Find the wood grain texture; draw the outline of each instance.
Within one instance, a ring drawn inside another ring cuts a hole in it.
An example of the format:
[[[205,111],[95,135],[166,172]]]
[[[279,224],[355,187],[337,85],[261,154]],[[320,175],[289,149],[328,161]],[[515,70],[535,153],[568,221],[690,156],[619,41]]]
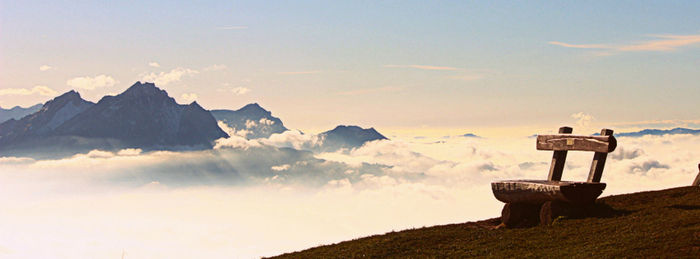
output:
[[[508,180],[506,181],[498,181],[492,183],[492,191],[497,199],[505,203],[517,203],[540,204],[549,201],[560,201],[574,203],[589,203],[595,200],[602,192],[607,187],[605,183],[574,182],[566,181],[521,180]]]
[[[593,158],[587,181],[588,182],[598,183],[601,180],[607,156],[607,152],[596,152]],[[612,138],[613,130],[607,129],[601,129],[601,137],[605,137],[608,136]],[[614,146],[613,149],[614,151]]]
[[[617,142],[613,135],[607,136],[591,136],[581,135],[559,134],[555,134],[553,135],[538,135],[536,146],[537,150],[569,151],[588,151],[609,153],[614,151],[617,145]]]
[[[555,151],[554,150],[550,168],[547,179],[550,181],[557,181],[561,180],[566,159],[568,151],[565,150],[561,151]],[[570,127],[563,126],[559,128],[559,134],[571,134],[574,130]]]

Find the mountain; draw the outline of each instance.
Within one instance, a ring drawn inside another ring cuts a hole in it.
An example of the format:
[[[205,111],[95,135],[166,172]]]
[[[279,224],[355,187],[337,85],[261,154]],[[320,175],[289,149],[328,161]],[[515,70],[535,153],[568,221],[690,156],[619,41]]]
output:
[[[329,151],[334,151],[345,148],[350,149],[360,147],[368,141],[388,139],[373,128],[364,129],[357,126],[350,126],[340,125],[332,130],[321,133],[319,136],[322,141],[320,151],[326,152]]]
[[[105,96],[98,103],[64,123],[55,130],[54,135],[65,136],[77,136],[89,138],[114,139],[119,141],[128,147],[151,149],[166,149],[181,146],[203,147],[210,148],[214,140],[223,137],[229,137],[217,125],[216,121],[210,113],[195,102],[188,105],[180,105],[163,90],[159,89],[152,83],[145,83],[137,82],[124,92],[115,96]]]
[[[251,103],[237,110],[212,110],[211,113],[217,121],[222,121],[229,127],[237,131],[241,132],[244,137],[248,139],[263,138],[267,138],[271,135],[277,133],[281,133],[288,130],[279,118],[272,116],[271,112],[266,110],[256,103]]]
[[[639,137],[647,135],[657,135],[680,134],[690,134],[695,135],[700,134],[700,130],[689,129],[685,128],[675,128],[670,130],[650,129],[646,129],[639,131],[635,132],[631,132],[621,133],[615,134],[615,136],[620,137]]]
[[[105,96],[97,104],[83,100],[77,92],[71,91],[49,101],[37,112],[18,120],[12,119],[0,124],[0,155],[23,155],[35,157],[58,157],[96,149],[111,150],[126,148],[139,148],[148,150],[206,149],[212,147],[213,140],[229,136],[220,129],[211,113],[195,102],[188,105],[180,105],[163,90],[159,89],[152,83],[137,82],[117,96]]]
[[[0,107],[0,123],[4,122],[10,119],[14,119],[18,120],[27,115],[34,113],[38,111],[42,108],[43,104],[37,104],[31,107],[23,108],[19,106],[16,106],[10,109],[4,109]]]
[[[39,138],[48,136],[59,126],[76,115],[86,110],[95,104],[85,100],[75,91],[70,91],[45,103],[40,110],[32,114],[25,116],[19,120],[12,119],[0,124],[0,146],[6,146],[16,144],[30,138]]]
[[[495,229],[501,218],[456,224],[418,228],[365,237],[343,242],[311,248],[306,250],[282,255],[276,258],[481,258],[582,258],[586,257],[605,258],[697,258],[700,253],[700,187],[682,187],[670,189],[604,197],[597,200],[588,218],[560,218],[551,226],[509,229]]]

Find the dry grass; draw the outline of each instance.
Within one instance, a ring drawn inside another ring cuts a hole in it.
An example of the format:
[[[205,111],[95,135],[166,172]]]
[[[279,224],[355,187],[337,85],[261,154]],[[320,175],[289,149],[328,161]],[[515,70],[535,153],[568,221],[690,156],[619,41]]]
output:
[[[282,255],[281,258],[354,258],[358,257],[433,258],[458,257],[521,258],[525,257],[568,258],[609,258],[630,257],[700,258],[700,187],[682,187],[666,190],[636,193],[602,198],[598,200],[592,217],[576,219],[560,218],[551,226],[542,226],[514,229],[493,229],[499,222],[498,218],[477,222],[429,227],[377,235]]]

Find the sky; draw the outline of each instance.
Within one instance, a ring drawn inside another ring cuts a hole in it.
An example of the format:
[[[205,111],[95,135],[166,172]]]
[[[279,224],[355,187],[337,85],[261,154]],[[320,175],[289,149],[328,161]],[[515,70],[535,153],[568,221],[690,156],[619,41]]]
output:
[[[438,3],[415,1],[272,1],[199,1],[195,3],[175,1],[2,1],[0,5],[0,107],[27,106],[42,102],[71,89],[78,90],[87,100],[98,101],[104,94],[118,94],[136,81],[153,81],[181,103],[196,101],[208,109],[237,109],[248,103],[258,102],[293,128],[312,130],[327,129],[339,124],[352,124],[389,128],[479,128],[558,124],[581,112],[594,117],[602,125],[643,121],[676,120],[696,120],[700,53],[700,4],[696,1],[617,1],[613,2],[533,1],[445,1]]]

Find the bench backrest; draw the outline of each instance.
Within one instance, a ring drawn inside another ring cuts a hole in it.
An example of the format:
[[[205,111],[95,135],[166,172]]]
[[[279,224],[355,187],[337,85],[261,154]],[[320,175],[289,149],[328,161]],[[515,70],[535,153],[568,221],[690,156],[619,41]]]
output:
[[[549,135],[538,135],[536,145],[537,150],[550,150],[554,151],[548,179],[550,181],[560,181],[568,151],[588,151],[595,152],[589,173],[587,182],[600,182],[605,163],[607,157],[607,153],[614,151],[617,145],[617,141],[613,135],[613,130],[607,129],[602,129],[600,136],[571,135],[573,129],[570,127],[560,127],[559,134]]]

